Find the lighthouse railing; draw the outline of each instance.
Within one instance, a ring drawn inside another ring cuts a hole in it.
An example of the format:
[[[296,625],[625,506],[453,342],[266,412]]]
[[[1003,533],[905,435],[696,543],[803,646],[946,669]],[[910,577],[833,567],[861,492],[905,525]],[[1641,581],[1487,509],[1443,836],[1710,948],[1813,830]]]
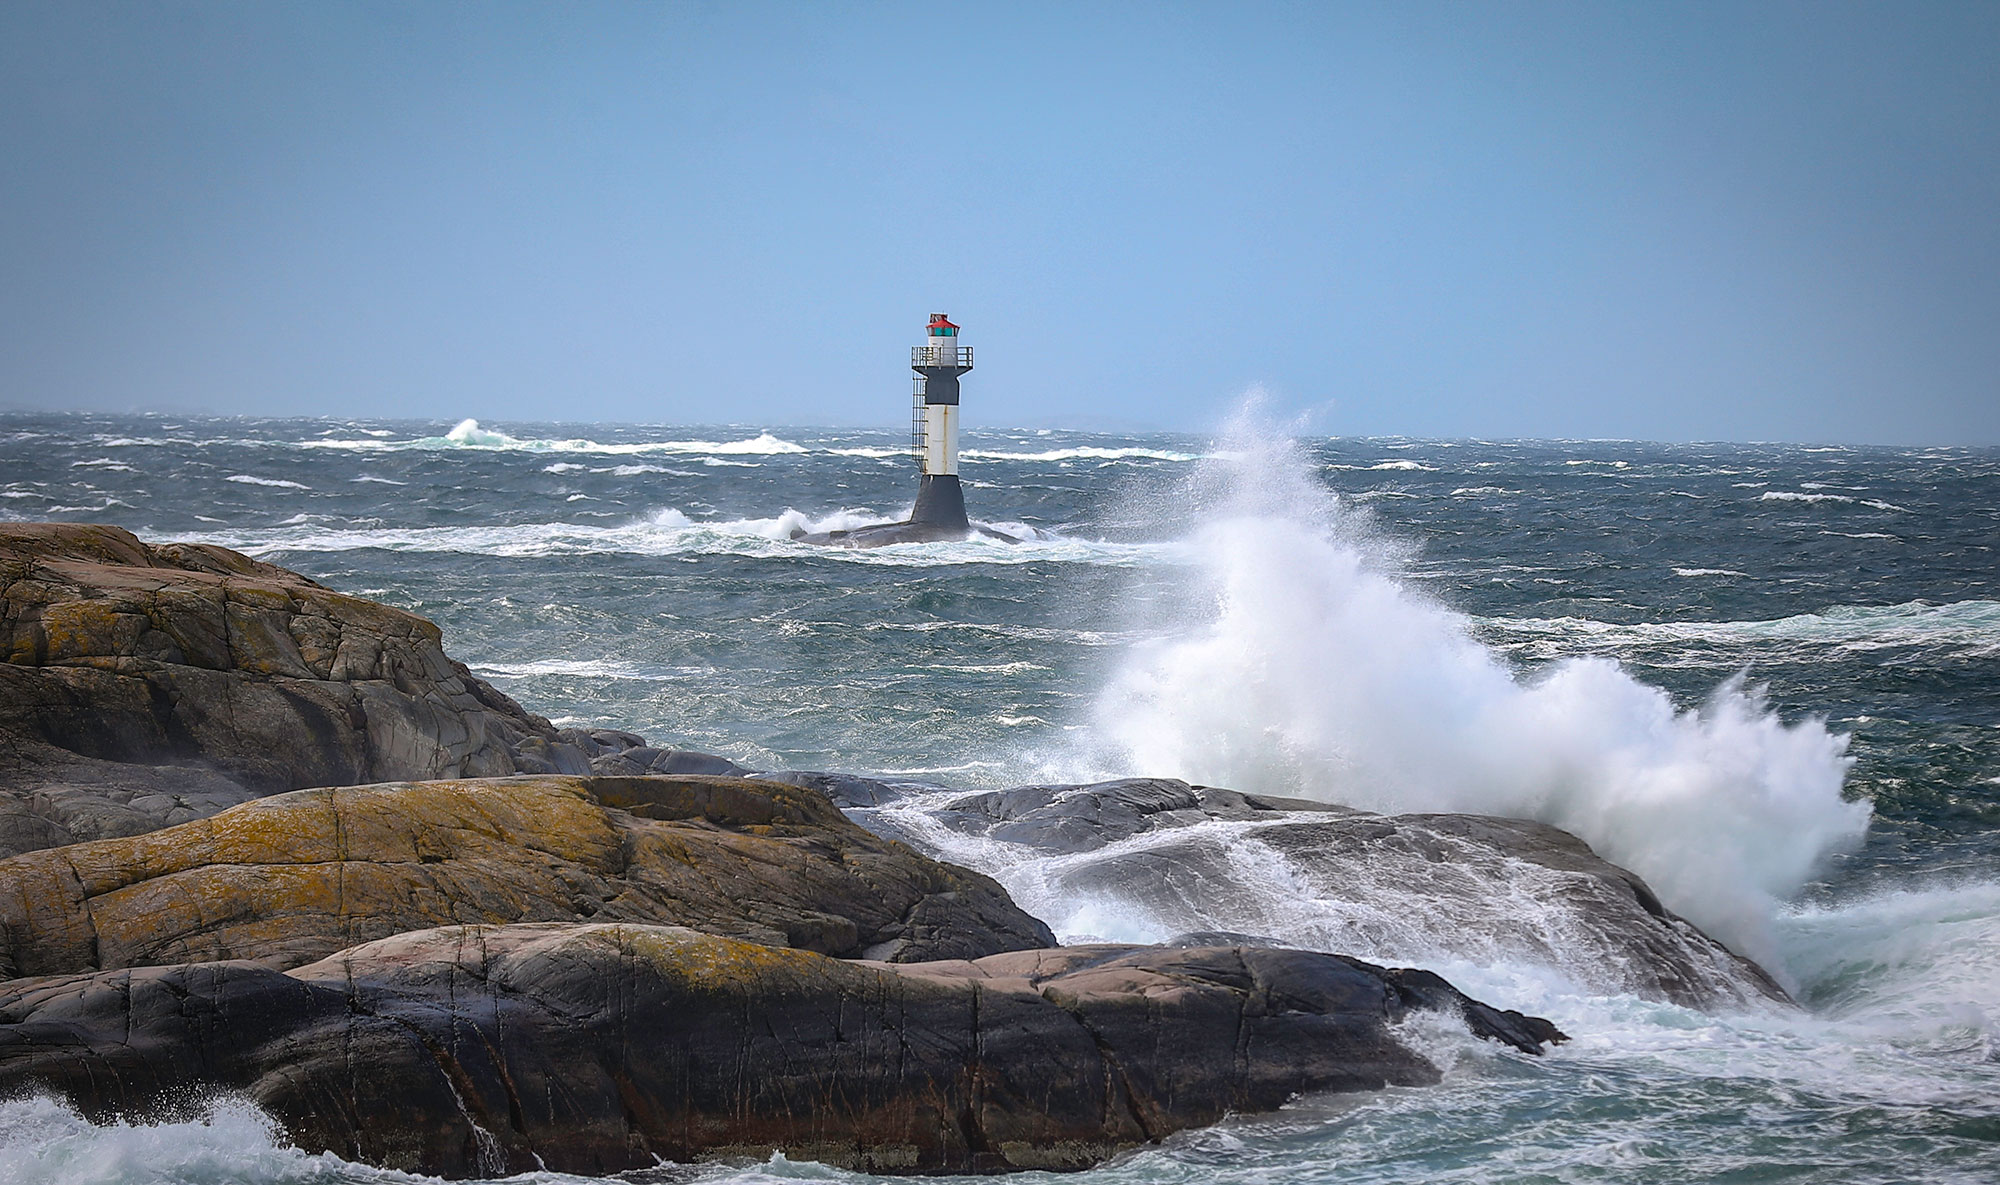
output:
[[[920,346],[912,348],[911,366],[955,366],[969,369],[973,367],[973,348],[969,346],[945,347]]]

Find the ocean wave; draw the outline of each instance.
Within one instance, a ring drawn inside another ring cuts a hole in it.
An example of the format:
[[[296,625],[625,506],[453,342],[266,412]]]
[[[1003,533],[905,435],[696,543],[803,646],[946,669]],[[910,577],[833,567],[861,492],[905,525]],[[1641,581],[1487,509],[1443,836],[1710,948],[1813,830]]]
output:
[[[308,490],[312,487],[295,481],[267,478],[244,474],[229,475],[225,480],[232,483],[258,486],[263,487],[299,490]]]
[[[370,549],[416,553],[467,554],[514,558],[604,554],[659,556],[720,555],[814,559],[869,565],[1023,564],[1043,562],[1127,566],[1175,556],[1172,548],[1077,539],[1019,524],[1007,524],[1023,542],[1011,543],[977,536],[963,541],[901,544],[871,549],[829,548],[793,541],[792,533],[843,530],[885,521],[884,515],[851,508],[816,517],[791,508],[769,519],[695,520],[676,509],[666,509],[642,519],[609,525],[547,522],[508,525],[399,528],[331,526],[319,521],[293,521],[274,527],[175,535],[178,541],[219,544],[258,557],[287,553],[339,552]]]
[[[1043,462],[1073,460],[1112,460],[1145,459],[1184,462],[1201,460],[1201,455],[1139,447],[1110,448],[1091,446],[1080,446],[1039,452],[1015,452],[987,449],[965,449],[960,452],[961,459],[988,461],[1030,461]]]
[[[544,466],[543,472],[554,474],[581,472],[619,476],[635,476],[647,474],[668,474],[682,476],[697,476],[687,471],[646,464],[624,464],[609,466],[592,466],[571,462],[560,462]]]
[[[1884,501],[1858,498],[1850,495],[1813,492],[1767,491],[1758,496],[1758,501],[1789,502],[1812,504],[1858,504],[1889,512],[1908,513],[1907,509]]]
[[[864,446],[862,447],[834,448],[822,450],[831,455],[849,456],[878,459],[908,457],[912,455],[912,449],[908,447],[886,447]]]
[[[1912,646],[1956,649],[1964,656],[2000,655],[2000,601],[1969,600],[1942,604],[1916,601],[1886,606],[1836,606],[1817,612],[1774,619],[1635,623],[1613,623],[1573,617],[1541,618],[1484,618],[1481,624],[1504,635],[1533,635],[1621,647],[1682,646],[1691,643],[1735,645],[1777,642],[1804,643],[1829,649],[1828,658],[1838,659],[1843,653]]]
[[[1367,464],[1327,464],[1322,467],[1329,470],[1358,472],[1375,471],[1416,471],[1435,472],[1437,468],[1412,460],[1399,459]]]
[[[476,419],[465,419],[443,436],[400,440],[339,438],[301,441],[289,445],[296,448],[377,452],[470,450],[617,455],[669,453],[727,455],[782,455],[808,452],[807,448],[764,431],[752,438],[731,441],[681,440],[633,442],[601,442],[584,438],[556,439],[518,438],[501,431],[482,428]]]
[[[15,1185],[187,1185],[192,1182],[328,1183],[364,1181],[421,1185],[435,1179],[351,1164],[329,1154],[309,1155],[288,1144],[282,1125],[249,1102],[229,1097],[210,1101],[192,1118],[151,1123],[116,1119],[93,1124],[72,1107],[44,1096],[29,1096],[0,1101],[0,1179]]]
[[[540,660],[512,663],[496,662],[467,664],[475,673],[485,677],[511,678],[563,677],[646,682],[672,682],[713,674],[712,668],[703,667],[665,667],[613,659],[593,660]]]
[[[95,469],[111,472],[135,472],[134,467],[111,458],[100,458],[96,459],[72,462],[69,467]]]
[[[1159,607],[1171,626],[1133,651],[1103,687],[1076,752],[1052,754],[1050,764],[1100,777],[1144,774],[1385,811],[1458,811],[1534,819],[1572,831],[1605,857],[1644,876],[1667,906],[1752,958],[1772,953],[1772,909],[1803,886],[1829,853],[1856,845],[1867,830],[1870,807],[1843,798],[1847,740],[1811,717],[1788,723],[1741,677],[1725,679],[1698,708],[1687,709],[1608,658],[1567,656],[1527,679],[1478,635],[1479,621],[1444,608],[1416,590],[1396,542],[1375,535],[1324,488],[1300,447],[1248,424],[1234,433],[1255,463],[1199,469],[1181,501],[1209,508],[1191,528],[1199,565],[1181,603]]]

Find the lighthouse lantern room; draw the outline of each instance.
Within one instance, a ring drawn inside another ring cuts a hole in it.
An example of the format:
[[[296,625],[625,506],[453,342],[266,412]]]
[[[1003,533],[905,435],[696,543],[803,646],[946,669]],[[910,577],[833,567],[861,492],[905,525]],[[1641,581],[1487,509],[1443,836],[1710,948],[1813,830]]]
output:
[[[973,349],[959,344],[959,328],[943,312],[930,316],[926,343],[912,349],[911,365],[914,372],[913,443],[921,474],[919,492],[910,522],[963,531],[969,529],[958,472],[957,425],[961,376],[973,368]]]

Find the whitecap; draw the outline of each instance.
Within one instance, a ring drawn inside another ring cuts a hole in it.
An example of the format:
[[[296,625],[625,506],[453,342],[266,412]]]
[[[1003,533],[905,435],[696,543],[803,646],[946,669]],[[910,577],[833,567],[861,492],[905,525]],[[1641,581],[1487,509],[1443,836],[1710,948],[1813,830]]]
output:
[[[1092,446],[1081,446],[1030,453],[983,449],[968,449],[960,451],[960,459],[986,461],[1033,461],[1042,462],[1091,459],[1098,460],[1117,460],[1144,459],[1187,462],[1201,459],[1200,455],[1140,447],[1109,448]]]
[[[1851,504],[1857,500],[1852,496],[1837,494],[1785,491],[1768,491],[1758,496],[1758,501],[1774,501],[1807,503],[1812,504],[1824,503]]]
[[[892,520],[873,510],[850,508],[816,516],[792,509],[770,518],[700,521],[677,509],[664,509],[644,518],[605,526],[571,522],[395,528],[324,525],[299,518],[278,527],[180,535],[183,541],[220,544],[258,557],[297,552],[337,552],[372,549],[410,552],[525,557],[599,554],[780,556],[865,565],[1016,564],[1046,562],[1120,566],[1180,558],[1173,547],[1091,541],[1012,523],[1024,541],[1016,544],[979,536],[962,541],[902,544],[872,549],[827,548],[793,541],[793,534],[842,530]]]
[[[394,441],[374,439],[336,439],[299,441],[292,447],[365,451],[434,451],[458,449],[613,455],[672,453],[735,455],[776,455],[805,453],[806,448],[765,431],[754,437],[733,441],[681,440],[626,442],[601,442],[584,438],[556,439],[519,438],[501,431],[483,428],[476,419],[464,419],[443,436]]]

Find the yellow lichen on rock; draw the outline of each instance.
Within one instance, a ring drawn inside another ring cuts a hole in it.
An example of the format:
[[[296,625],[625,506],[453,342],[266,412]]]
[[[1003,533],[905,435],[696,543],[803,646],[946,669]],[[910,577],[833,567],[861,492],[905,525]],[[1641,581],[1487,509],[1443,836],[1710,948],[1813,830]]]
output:
[[[531,775],[304,790],[248,802],[214,816],[148,834],[26,853],[1,862],[0,921],[0,962],[25,975],[241,957],[288,967],[351,945],[415,929],[458,923],[621,921],[685,925],[759,943],[854,955],[875,943],[913,940],[910,921],[940,909],[963,922],[942,936],[986,952],[1046,944],[1047,929],[1015,908],[993,882],[963,870],[949,869],[865,832],[828,806],[820,812],[793,787],[734,778],[591,778]],[[669,804],[676,818],[654,819],[608,805],[593,792],[601,785],[617,802]]]

